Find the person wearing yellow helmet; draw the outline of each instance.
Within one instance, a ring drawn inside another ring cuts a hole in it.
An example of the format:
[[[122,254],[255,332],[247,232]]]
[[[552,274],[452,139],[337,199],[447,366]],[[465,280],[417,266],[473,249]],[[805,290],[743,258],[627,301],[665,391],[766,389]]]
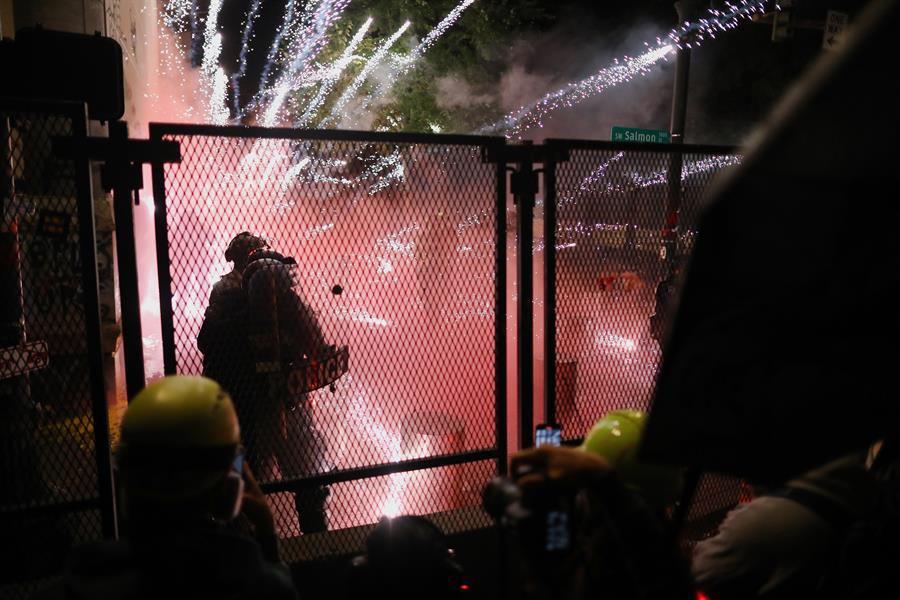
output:
[[[640,495],[653,509],[662,510],[671,508],[680,497],[683,484],[681,470],[646,463],[638,458],[638,452],[647,418],[646,412],[634,410],[616,410],[608,413],[595,424],[585,437],[580,449],[601,456],[617,474],[621,482]]]
[[[531,498],[552,494],[573,496],[573,514],[569,515],[571,548],[563,563],[543,559],[533,562],[526,578],[529,589],[546,590],[551,597],[564,587],[567,598],[592,598],[598,588],[610,597],[688,599],[694,597],[694,588],[687,563],[669,534],[664,511],[678,499],[681,487],[679,471],[647,464],[637,458],[646,415],[640,411],[618,410],[605,415],[588,433],[581,447],[544,447],[524,450],[513,456],[510,470],[520,490],[524,505]]]
[[[38,598],[156,598],[163,597],[296,599],[296,594],[286,568],[278,562],[274,523],[266,502],[243,460],[238,419],[229,395],[213,380],[197,376],[169,376],[153,382],[133,398],[122,420],[120,442],[117,454],[117,476],[121,490],[122,540],[90,544],[73,551],[62,580]],[[255,540],[240,533],[230,524],[240,513],[246,517],[255,534]]]
[[[247,461],[262,477],[270,477],[276,463],[282,479],[293,480],[330,470],[334,466],[329,462],[325,435],[315,425],[308,390],[297,390],[292,375],[302,371],[301,365],[326,361],[332,350],[326,342],[314,310],[301,298],[296,277],[296,260],[269,249],[263,239],[244,232],[234,238],[226,251],[226,259],[234,262],[234,270],[214,285],[197,340],[197,347],[203,355],[203,374],[219,381],[232,396],[242,424]],[[327,500],[331,490],[326,486],[316,486],[294,492],[299,528],[305,534],[325,531],[328,525]]]
[[[141,512],[147,510],[156,513],[174,510],[181,516],[190,517],[190,511],[201,512],[219,520],[230,520],[238,514],[243,491],[242,471],[232,467],[242,460],[238,419],[229,395],[214,381],[204,377],[174,376],[164,378],[150,384],[133,398],[122,420],[117,460],[122,488],[125,514],[142,522],[148,517]]]

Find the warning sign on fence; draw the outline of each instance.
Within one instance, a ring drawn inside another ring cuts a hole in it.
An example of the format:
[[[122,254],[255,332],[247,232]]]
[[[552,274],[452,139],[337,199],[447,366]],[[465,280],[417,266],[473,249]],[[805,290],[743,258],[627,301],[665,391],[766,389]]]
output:
[[[43,341],[37,341],[17,346],[0,349],[0,379],[6,379],[29,372],[45,368],[49,363],[49,353],[47,344]]]

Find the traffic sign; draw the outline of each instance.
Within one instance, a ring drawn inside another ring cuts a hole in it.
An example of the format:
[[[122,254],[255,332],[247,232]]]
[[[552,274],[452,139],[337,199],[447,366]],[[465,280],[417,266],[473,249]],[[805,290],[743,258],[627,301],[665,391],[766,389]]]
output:
[[[823,49],[830,50],[834,49],[840,46],[843,42],[844,33],[847,27],[849,19],[847,14],[837,11],[829,10],[827,14],[822,45]]]
[[[670,143],[670,135],[668,131],[662,130],[654,130],[617,126],[613,126],[611,134],[612,141],[636,142],[653,143]]]

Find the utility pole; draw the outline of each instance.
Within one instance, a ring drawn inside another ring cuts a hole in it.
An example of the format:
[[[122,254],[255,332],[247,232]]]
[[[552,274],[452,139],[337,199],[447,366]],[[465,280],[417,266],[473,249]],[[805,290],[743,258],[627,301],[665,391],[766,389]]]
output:
[[[665,222],[663,233],[663,257],[666,263],[666,277],[671,277],[677,253],[678,217],[681,201],[681,175],[683,159],[681,152],[673,151],[670,156],[668,175],[668,192]],[[691,50],[683,43],[676,53],[676,67],[673,91],[673,98],[670,125],[670,144],[682,144],[684,139],[687,104]],[[695,18],[704,4],[703,0],[679,0],[674,3],[680,25]]]

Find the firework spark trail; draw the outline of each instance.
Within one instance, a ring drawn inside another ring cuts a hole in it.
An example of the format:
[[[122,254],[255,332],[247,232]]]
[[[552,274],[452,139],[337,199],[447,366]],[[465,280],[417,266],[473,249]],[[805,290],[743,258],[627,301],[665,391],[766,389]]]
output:
[[[375,441],[377,447],[386,451],[388,462],[397,462],[406,458],[403,451],[400,436],[389,431],[373,418],[369,410],[370,402],[365,401],[362,396],[356,396],[349,404],[347,418],[348,422],[355,425],[355,429],[364,433],[367,439]],[[390,481],[389,490],[381,511],[388,516],[395,516],[401,511],[400,502],[410,477],[407,473],[396,473],[389,476]]]
[[[211,0],[204,31],[203,58],[201,65],[201,70],[205,76],[212,80],[217,66],[221,51],[221,36],[217,31],[219,14],[222,8],[223,0]]]
[[[591,97],[648,72],[649,67],[668,56],[676,48],[671,43],[651,50],[635,58],[625,57],[621,62],[617,59],[615,65],[603,69],[594,75],[575,83],[571,83],[559,90],[550,93],[528,106],[522,107],[506,116],[496,124],[481,129],[479,133],[505,132],[506,137],[520,139],[526,131],[536,126],[542,127],[545,119],[553,112],[562,108],[570,108]]]
[[[398,77],[412,69],[419,58],[432,47],[437,40],[457,21],[465,9],[475,2],[475,0],[462,0],[456,7],[441,20],[435,28],[430,31],[422,41],[413,50],[408,57],[402,59],[402,65]]]
[[[203,58],[201,65],[202,80],[209,100],[207,110],[208,120],[214,124],[225,124],[230,117],[225,102],[227,83],[227,78],[219,63],[222,47],[222,35],[217,31],[219,15],[221,11],[223,0],[211,0],[204,31]]]
[[[179,33],[184,32],[189,25],[192,13],[193,4],[193,0],[169,0],[164,6],[160,16],[164,24]]]
[[[228,121],[230,115],[226,105],[227,85],[227,77],[223,69],[220,67],[216,69],[213,77],[212,88],[210,99],[209,115],[211,123],[217,125],[225,125]]]
[[[463,11],[477,0],[462,0],[456,7],[441,20],[411,52],[408,56],[399,60],[397,68],[393,69],[384,82],[365,99],[363,108],[367,107],[388,93],[399,79],[414,69],[418,61],[453,24],[458,20]]]
[[[668,184],[668,169],[655,171],[646,177],[634,172],[629,173],[630,185],[623,185],[616,183],[607,183],[601,187],[592,187],[601,180],[593,174],[587,177],[579,188],[581,192],[588,192],[604,194],[613,192],[628,193],[656,185]],[[727,167],[739,164],[742,160],[740,156],[731,155],[727,156],[712,156],[684,164],[682,168],[682,182],[691,176],[715,170],[721,170]],[[583,193],[578,193],[560,200],[560,207],[565,203],[572,204]]]
[[[257,94],[259,98],[264,98],[273,67],[274,68],[279,49],[285,36],[289,34],[294,17],[294,12],[295,0],[288,0],[281,24],[277,30],[271,46],[267,55],[266,61],[260,79],[259,89]]]
[[[367,62],[360,73],[344,91],[333,107],[330,113],[318,126],[323,127],[327,122],[334,121],[349,101],[356,93],[365,81],[387,54],[390,49],[409,27],[412,22],[406,21],[392,36],[382,44]]]
[[[602,179],[604,173],[611,163],[622,157],[623,153],[618,153],[582,180],[576,193],[560,198],[558,207],[572,206],[587,194],[628,193],[636,190],[668,183],[668,170],[659,170],[645,176],[633,172],[628,174],[630,185],[623,185],[609,182],[599,187],[595,187]],[[682,168],[682,182],[692,176],[712,171],[718,171],[741,163],[742,157],[734,155],[711,156],[684,164]],[[605,231],[624,230],[626,225],[618,224],[596,223],[592,227],[586,226],[579,222],[576,226],[566,226],[561,223],[557,226],[558,239],[574,235],[589,235],[595,231]],[[533,253],[536,254],[544,250],[544,240],[536,240],[533,246]],[[560,249],[573,246],[562,243],[555,248]]]
[[[310,23],[305,29],[298,42],[299,47],[295,53],[293,61],[276,83],[274,97],[264,114],[263,123],[266,127],[274,125],[279,113],[288,94],[294,89],[296,79],[304,74],[313,58],[321,51],[327,41],[326,34],[331,27],[339,18],[351,0],[321,0],[317,5]]]
[[[253,0],[250,8],[247,13],[246,20],[242,34],[242,43],[240,53],[238,70],[231,76],[231,83],[233,98],[233,109],[236,116],[241,114],[240,103],[240,82],[246,73],[247,65],[247,58],[250,51],[250,42],[255,22],[259,15],[259,11],[261,4],[261,0]]]
[[[741,156],[729,155],[731,156],[715,156],[709,157],[685,164],[682,169],[682,181],[691,176],[713,170],[718,170],[741,163]],[[640,189],[656,185],[661,185],[668,182],[668,170],[654,172],[650,176],[644,177],[634,172],[630,176],[634,189]]]
[[[330,66],[327,74],[321,84],[317,94],[307,107],[295,125],[302,128],[309,123],[323,103],[353,58],[353,53],[362,41],[374,20],[370,16],[355,34],[337,61]]]
[[[692,22],[686,22],[670,31],[665,39],[657,38],[655,48],[646,43],[648,50],[637,58],[626,57],[615,60],[613,65],[603,69],[594,75],[547,94],[533,103],[511,112],[498,122],[481,128],[478,132],[483,134],[503,132],[508,138],[521,139],[525,132],[534,127],[542,127],[544,122],[552,113],[564,108],[570,108],[591,97],[602,93],[606,90],[633,79],[639,75],[646,75],[652,65],[665,58],[677,49],[684,47],[692,48],[700,45],[708,37],[714,40],[718,33],[734,30],[743,19],[749,19],[755,14],[764,12],[770,0],[742,0],[738,5],[728,4],[725,11],[710,9],[705,17]]]
[[[381,159],[372,167],[371,174],[379,178],[367,191],[368,195],[373,195],[389,187],[396,182],[403,182],[405,179],[405,168],[399,150],[395,150],[392,154]],[[385,168],[389,169],[387,173],[383,175],[380,174]]]

